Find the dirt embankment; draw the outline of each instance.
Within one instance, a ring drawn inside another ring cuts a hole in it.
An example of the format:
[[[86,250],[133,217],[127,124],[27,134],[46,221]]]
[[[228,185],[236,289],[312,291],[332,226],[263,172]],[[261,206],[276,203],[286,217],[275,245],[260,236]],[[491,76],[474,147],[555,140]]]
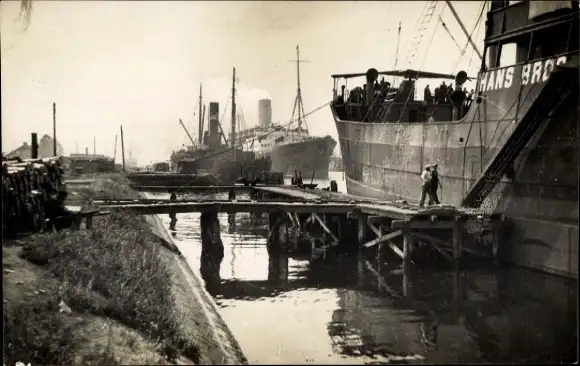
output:
[[[220,364],[212,351],[224,347],[215,343],[215,337],[207,336],[209,324],[200,305],[191,297],[191,284],[173,262],[178,256],[160,244],[159,238],[153,234],[149,223],[141,217],[123,213],[112,214],[94,219],[93,228],[28,236],[15,240],[3,240],[4,302],[4,364],[12,365],[19,361],[34,364]],[[85,206],[92,197],[111,198],[138,197],[121,177],[97,178],[90,188],[69,189],[71,199]],[[244,362],[241,352],[235,353],[240,362]]]

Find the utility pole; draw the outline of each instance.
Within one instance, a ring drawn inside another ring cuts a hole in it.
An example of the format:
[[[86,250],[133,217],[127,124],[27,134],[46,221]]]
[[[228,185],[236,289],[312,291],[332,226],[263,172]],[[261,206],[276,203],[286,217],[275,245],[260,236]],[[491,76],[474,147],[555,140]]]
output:
[[[304,110],[302,98],[301,94],[300,73],[300,68],[299,66],[301,62],[311,62],[307,60],[300,60],[299,44],[296,47],[296,56],[297,56],[296,60],[288,60],[288,62],[296,62],[297,70],[297,93],[295,99],[291,121],[290,127],[293,123],[295,116],[297,116],[298,128],[300,129],[304,121],[305,126],[306,124],[304,114]],[[307,125],[305,130],[308,130]]]
[[[125,164],[124,144],[123,129],[122,124],[120,127],[121,142],[122,154],[122,167],[124,173],[126,171]]]
[[[94,135],[93,142],[93,155],[96,155],[96,138]]]
[[[199,106],[199,116],[198,135],[198,142],[200,146],[202,144],[203,128],[203,121],[202,102],[202,85],[200,82]]]
[[[233,161],[237,160],[236,159],[236,153],[235,149],[236,139],[236,112],[235,93],[236,71],[234,66],[233,70],[232,89],[232,97],[231,120],[231,143],[233,154]]]
[[[57,147],[56,128],[56,104],[57,103],[53,102],[53,156],[57,156]]]

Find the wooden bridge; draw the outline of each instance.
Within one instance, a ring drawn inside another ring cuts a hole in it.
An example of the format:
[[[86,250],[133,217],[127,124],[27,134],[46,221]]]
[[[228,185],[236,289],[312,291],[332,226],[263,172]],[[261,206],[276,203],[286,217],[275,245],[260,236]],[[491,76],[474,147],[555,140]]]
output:
[[[466,223],[470,221],[481,221],[484,216],[489,220],[488,230],[493,232],[493,242],[492,255],[496,257],[499,240],[498,233],[503,220],[501,215],[484,215],[482,211],[440,205],[423,208],[402,201],[387,202],[357,197],[345,194],[314,189],[305,190],[292,186],[210,186],[188,187],[187,192],[240,193],[250,193],[252,199],[184,199],[173,201],[166,199],[97,199],[92,201],[103,209],[129,211],[143,215],[198,212],[205,213],[236,213],[243,212],[270,214],[270,238],[283,222],[301,231],[306,230],[307,226],[316,223],[323,229],[329,242],[321,246],[312,245],[312,253],[325,255],[327,249],[338,245],[344,233],[348,231],[356,231],[358,241],[363,249],[378,246],[379,256],[385,244],[405,262],[409,261],[417,242],[428,243],[452,263],[458,261],[464,248],[462,246]],[[444,231],[449,235],[433,235],[434,230],[440,233]],[[357,227],[348,228],[349,223],[355,223]],[[440,239],[451,236],[451,241]]]

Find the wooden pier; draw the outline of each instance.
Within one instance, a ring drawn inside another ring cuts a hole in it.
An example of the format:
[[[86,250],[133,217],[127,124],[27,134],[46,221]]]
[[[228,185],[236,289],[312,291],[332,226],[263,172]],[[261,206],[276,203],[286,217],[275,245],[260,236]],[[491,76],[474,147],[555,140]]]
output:
[[[481,211],[441,205],[422,208],[402,201],[386,202],[316,189],[301,189],[294,186],[210,186],[188,187],[188,193],[194,191],[201,193],[229,193],[231,199],[185,199],[174,201],[166,199],[139,199],[93,200],[95,204],[106,210],[127,210],[141,215],[186,213],[190,212],[211,213],[217,221],[217,212],[232,213],[247,212],[257,214],[268,213],[270,217],[270,239],[281,230],[292,228],[301,232],[316,226],[323,231],[324,243],[312,244],[312,255],[325,257],[328,249],[338,246],[344,233],[355,231],[361,249],[376,248],[378,257],[387,246],[406,263],[410,262],[418,244],[427,244],[434,248],[445,258],[452,262],[458,262],[464,249],[462,244],[466,233],[465,226],[467,222],[480,221],[485,216],[490,223],[487,230],[494,230],[493,257],[498,253],[499,231],[504,218],[500,215],[485,215]],[[237,193],[249,193],[252,199],[235,199]]]

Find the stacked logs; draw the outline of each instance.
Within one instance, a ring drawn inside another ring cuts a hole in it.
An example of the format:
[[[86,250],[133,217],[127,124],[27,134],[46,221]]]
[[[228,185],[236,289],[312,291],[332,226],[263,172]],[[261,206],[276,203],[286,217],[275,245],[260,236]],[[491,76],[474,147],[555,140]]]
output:
[[[24,231],[41,231],[46,228],[47,219],[60,216],[64,210],[64,200],[67,196],[63,182],[64,174],[61,157],[54,157],[35,159],[6,159],[2,157],[2,199],[3,236],[9,236]]]

